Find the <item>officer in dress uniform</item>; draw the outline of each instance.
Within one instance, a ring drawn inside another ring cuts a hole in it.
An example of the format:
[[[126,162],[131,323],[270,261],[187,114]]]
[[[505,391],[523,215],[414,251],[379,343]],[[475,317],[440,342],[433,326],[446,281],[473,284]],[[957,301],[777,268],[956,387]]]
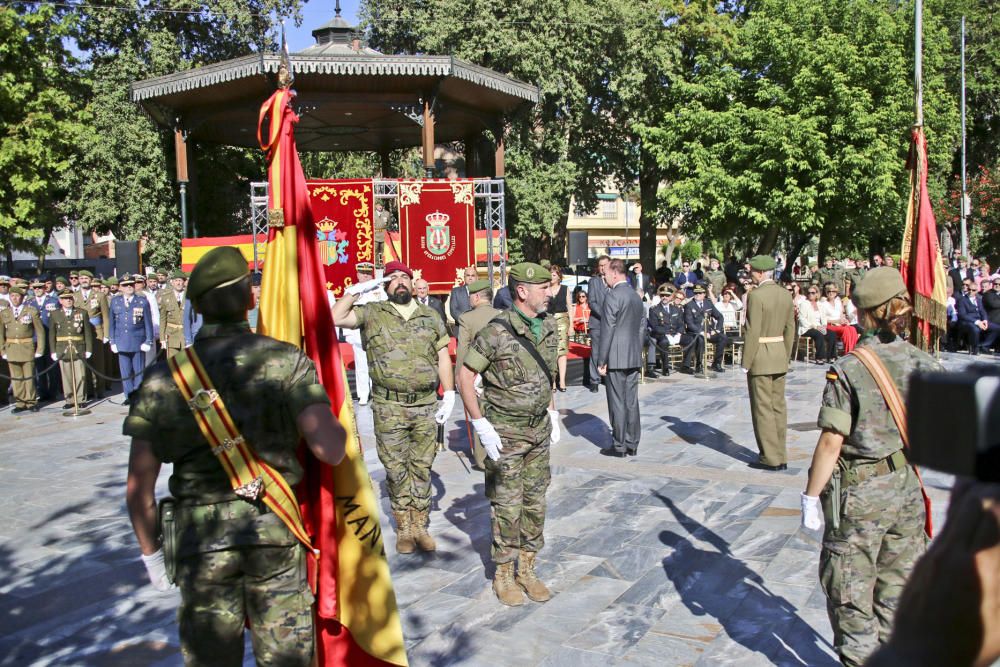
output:
[[[172,358],[185,344],[184,310],[185,294],[184,290],[185,280],[184,272],[180,270],[175,270],[170,277],[171,288],[162,290],[162,295],[158,295],[160,303],[160,342],[166,353],[167,358]]]
[[[51,351],[48,347],[48,338],[47,334],[52,312],[59,309],[59,302],[57,297],[46,292],[46,283],[38,279],[32,285],[34,297],[30,302],[38,312],[45,331],[44,340],[45,349],[42,356],[35,361],[37,387],[40,400],[49,401],[54,399],[58,391],[59,382],[57,369],[50,370],[54,364],[50,357]]]
[[[93,285],[93,274],[87,270],[83,270],[78,273],[79,289],[76,293],[74,306],[85,311],[94,335],[94,344],[92,355],[88,362],[92,367],[102,372],[106,370],[106,356],[110,354],[110,349],[105,349],[109,341],[107,327],[109,315],[107,297]],[[103,394],[103,389],[109,381],[103,380],[88,369],[86,387],[93,398],[100,398]]]
[[[650,338],[654,346],[654,354],[658,354],[664,374],[669,376],[672,370],[668,351],[670,346],[680,344],[685,328],[684,324],[683,291],[676,290],[670,285],[664,284],[659,287],[657,292],[661,302],[650,308],[647,324]]]
[[[122,293],[112,299],[110,310],[111,349],[118,357],[125,398],[124,405],[129,405],[132,392],[141,384],[145,365],[145,353],[151,350],[154,339],[150,304],[145,296],[135,294],[135,279],[126,273],[119,282]]]
[[[694,296],[685,307],[684,321],[687,335],[694,340],[688,354],[694,356],[699,371],[703,361],[707,342],[712,342],[714,346],[714,356],[711,369],[716,372],[724,372],[722,365],[722,359],[729,341],[724,329],[724,318],[712,302],[705,299],[706,288],[699,284],[692,289]],[[689,360],[686,365],[691,366]]]
[[[149,305],[153,330],[153,341],[159,340],[159,305],[155,295],[155,291],[150,284],[147,290],[147,279],[142,273],[133,275],[135,282],[135,295],[145,297]],[[145,366],[151,365],[155,360],[158,350],[156,345],[152,345],[145,353]],[[150,277],[148,283],[155,283],[155,277]],[[135,383],[136,388],[139,383]]]
[[[383,268],[384,260],[384,246],[386,234],[391,222],[391,217],[388,211],[384,207],[382,202],[378,201],[375,205],[375,210],[373,223],[374,233],[374,244],[375,264],[377,268]]]
[[[8,379],[10,375],[9,369],[6,361],[0,358],[0,407],[8,404],[8,396],[10,388],[10,380]],[[11,285],[11,281],[9,277],[4,275],[0,275],[0,312],[10,307],[9,292]]]
[[[482,329],[502,311],[492,306],[492,294],[490,281],[486,279],[478,279],[467,283],[464,287],[468,289],[471,308],[458,316],[458,333],[456,353],[456,368],[461,370],[466,355],[475,336]],[[486,454],[477,434],[472,432],[473,465],[478,470],[484,470]],[[477,389],[477,394],[482,390]]]
[[[43,355],[45,344],[44,339],[45,331],[37,310],[28,303],[24,303],[25,291],[18,287],[10,290],[10,307],[0,310],[0,354],[9,367],[16,407],[11,412],[17,413],[29,410],[33,412],[38,411],[35,381],[35,373],[34,360]]]
[[[74,306],[76,294],[70,289],[64,289],[59,295],[60,309],[51,314],[48,336],[51,360],[59,362],[65,401],[63,409],[71,409],[75,403],[81,406],[85,404],[85,372],[84,359],[91,359],[94,343],[93,328],[89,325],[87,311]]]

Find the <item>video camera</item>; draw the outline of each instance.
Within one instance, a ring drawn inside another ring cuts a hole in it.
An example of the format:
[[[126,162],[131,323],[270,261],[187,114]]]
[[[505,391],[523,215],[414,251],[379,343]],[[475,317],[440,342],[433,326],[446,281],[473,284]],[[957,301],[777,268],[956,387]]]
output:
[[[983,482],[1000,482],[1000,367],[976,364],[960,372],[916,373],[911,378],[907,405],[910,458],[914,463],[946,473],[974,478]]]

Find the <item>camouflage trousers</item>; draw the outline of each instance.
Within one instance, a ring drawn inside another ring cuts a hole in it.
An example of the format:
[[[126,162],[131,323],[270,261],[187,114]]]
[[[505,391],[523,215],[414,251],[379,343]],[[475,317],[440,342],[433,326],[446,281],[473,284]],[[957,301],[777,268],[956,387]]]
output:
[[[827,609],[834,635],[834,647],[844,665],[862,665],[868,656],[889,637],[892,621],[902,589],[916,561],[926,549],[927,541],[924,531],[925,511],[918,481],[910,466],[889,474],[876,477],[842,489],[840,526],[834,530],[829,519],[831,503],[837,500],[830,497],[829,486],[822,496],[823,507],[827,520],[819,566],[820,581],[827,598]]]
[[[420,512],[429,511],[431,495],[431,469],[436,453],[436,424],[434,417],[437,407],[436,401],[425,405],[412,406],[386,400],[376,394],[372,405],[377,454],[386,471],[387,488],[393,512],[400,512],[411,508]]]
[[[313,596],[308,587],[304,549],[298,544],[290,546],[247,546],[180,557],[177,564],[177,581],[182,597],[178,615],[180,642],[186,666],[240,667],[243,663],[245,618],[249,620],[254,655],[258,665],[305,667],[312,663],[314,634],[312,615]]]
[[[546,509],[546,493],[551,477],[549,462],[551,425],[547,418],[539,426],[513,431],[498,423],[493,424],[501,437],[502,447],[500,460],[486,459],[486,495],[491,504],[492,542],[492,559],[498,564],[515,561],[520,551],[539,552],[544,545],[543,533]]]

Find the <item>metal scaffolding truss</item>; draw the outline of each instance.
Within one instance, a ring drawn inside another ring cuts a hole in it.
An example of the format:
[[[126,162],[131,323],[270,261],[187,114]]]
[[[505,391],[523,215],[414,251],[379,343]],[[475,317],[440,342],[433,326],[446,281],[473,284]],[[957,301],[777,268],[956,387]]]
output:
[[[474,181],[476,230],[486,231],[486,266],[490,276],[499,276],[499,282],[506,283],[506,266],[507,244],[504,201],[505,193],[503,179],[481,178]],[[268,184],[264,182],[251,182],[251,224],[253,236],[254,261],[256,265],[261,254],[258,249],[258,235],[266,236],[268,232]],[[373,179],[374,195],[375,200],[397,199],[398,194],[398,179]]]

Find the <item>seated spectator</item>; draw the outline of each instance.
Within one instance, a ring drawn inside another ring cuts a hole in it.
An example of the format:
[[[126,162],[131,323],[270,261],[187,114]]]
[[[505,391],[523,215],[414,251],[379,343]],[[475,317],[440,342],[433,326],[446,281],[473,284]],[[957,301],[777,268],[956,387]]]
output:
[[[988,320],[992,323],[1000,324],[1000,276],[993,276],[983,280],[981,293],[984,307],[986,310]]]
[[[967,337],[972,355],[976,355],[980,352],[990,351],[1000,333],[1000,324],[990,322],[981,297],[979,295],[979,288],[974,280],[966,280],[967,288],[967,294],[957,300],[956,307],[960,329]]]
[[[723,290],[722,297],[715,302],[716,308],[723,316],[725,329],[729,331],[736,331],[739,329],[740,317],[739,311],[743,310],[743,302],[736,296],[735,289],[727,285]]]
[[[836,333],[837,337],[843,344],[845,354],[850,353],[856,345],[859,338],[858,332],[848,321],[843,301],[838,296],[839,290],[833,282],[827,282],[823,288],[825,297],[820,302],[820,307],[825,317],[827,329]]]
[[[980,294],[985,296],[987,290],[981,286],[984,280],[992,280],[990,273],[990,264],[985,260],[976,259],[973,263],[973,268],[975,280],[980,287]]]
[[[819,299],[819,288],[815,286],[810,286],[807,291],[807,301],[797,309],[798,336],[810,338],[813,342],[816,350],[815,358],[816,364],[835,361],[837,356],[837,334],[828,328],[825,314]]]
[[[586,334],[589,320],[591,313],[587,292],[579,289],[576,294],[572,312],[572,327],[574,332],[580,334]]]

